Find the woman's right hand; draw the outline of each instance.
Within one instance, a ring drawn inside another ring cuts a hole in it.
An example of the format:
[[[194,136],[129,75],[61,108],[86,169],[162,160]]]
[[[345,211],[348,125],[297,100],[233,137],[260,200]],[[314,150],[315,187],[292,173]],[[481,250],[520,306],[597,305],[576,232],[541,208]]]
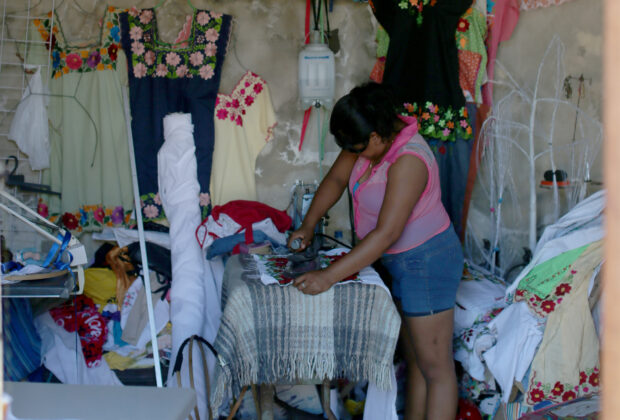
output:
[[[292,232],[288,239],[288,247],[296,252],[300,252],[304,250],[311,242],[313,238],[314,234],[314,230],[305,228],[302,225],[297,231]],[[299,240],[301,246],[295,248],[291,245],[297,240]]]

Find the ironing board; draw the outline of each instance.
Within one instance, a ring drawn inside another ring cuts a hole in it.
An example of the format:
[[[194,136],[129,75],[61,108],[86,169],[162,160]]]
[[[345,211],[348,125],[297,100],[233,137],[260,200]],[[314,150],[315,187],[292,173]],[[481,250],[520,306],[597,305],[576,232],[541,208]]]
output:
[[[266,400],[265,386],[284,383],[323,383],[332,379],[341,378],[357,381],[367,380],[384,389],[390,388],[390,375],[400,324],[400,318],[389,294],[383,287],[358,283],[340,284],[317,296],[305,295],[292,286],[265,285],[257,278],[256,267],[245,263],[247,256],[235,255],[227,261],[224,276],[222,294],[223,313],[219,330],[214,345],[218,353],[219,364],[215,366],[211,400],[213,408],[221,406],[229,389],[236,398],[243,388],[252,385],[261,385],[262,402]]]

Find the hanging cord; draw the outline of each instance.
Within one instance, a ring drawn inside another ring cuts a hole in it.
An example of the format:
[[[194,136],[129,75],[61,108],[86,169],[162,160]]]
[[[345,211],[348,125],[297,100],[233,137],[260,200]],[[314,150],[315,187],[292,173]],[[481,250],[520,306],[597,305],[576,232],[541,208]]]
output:
[[[356,244],[355,232],[354,223],[354,213],[352,199],[352,194],[347,184],[347,190],[348,194],[347,194],[349,210],[349,217],[351,236],[351,243],[354,247]]]
[[[349,249],[352,249],[352,246],[341,241],[331,236],[318,232],[314,234],[316,235],[314,236],[322,237],[330,240],[336,243]]]

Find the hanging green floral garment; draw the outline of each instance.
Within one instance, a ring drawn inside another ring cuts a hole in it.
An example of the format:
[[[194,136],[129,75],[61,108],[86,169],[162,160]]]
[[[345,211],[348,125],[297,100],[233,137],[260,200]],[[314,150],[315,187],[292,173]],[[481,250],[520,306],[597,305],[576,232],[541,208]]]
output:
[[[51,55],[48,115],[50,123],[50,168],[43,171],[43,182],[50,185],[53,191],[59,191],[63,196],[43,195],[38,204],[38,213],[75,232],[100,230],[106,226],[121,226],[129,224],[133,205],[133,196],[122,88],[127,84],[126,61],[120,45],[119,9],[107,6],[100,26],[92,29],[98,35],[93,42],[83,45],[73,45],[66,39],[58,16],[50,12],[45,19],[33,20],[34,26],[43,40],[40,51],[31,52],[47,59]]]

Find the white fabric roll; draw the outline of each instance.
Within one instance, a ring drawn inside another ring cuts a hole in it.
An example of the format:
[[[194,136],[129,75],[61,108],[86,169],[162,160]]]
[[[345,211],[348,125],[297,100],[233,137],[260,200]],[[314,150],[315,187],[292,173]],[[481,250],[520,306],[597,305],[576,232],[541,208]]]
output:
[[[213,344],[220,323],[221,309],[218,289],[211,270],[207,266],[202,251],[195,238],[195,231],[201,220],[199,201],[200,187],[197,178],[197,167],[191,114],[174,113],[166,116],[163,121],[165,141],[158,153],[158,180],[161,199],[170,227],[172,274],[171,295],[172,347],[172,362],[174,363],[180,346],[184,340],[193,335],[199,335]],[[199,350],[194,347],[193,362],[193,369],[198,406],[201,418],[207,418],[206,387]],[[183,387],[190,387],[187,348],[184,352],[181,374]],[[214,369],[215,358],[207,349],[207,363],[210,372]],[[176,386],[176,379],[172,379],[169,374],[168,386]]]

